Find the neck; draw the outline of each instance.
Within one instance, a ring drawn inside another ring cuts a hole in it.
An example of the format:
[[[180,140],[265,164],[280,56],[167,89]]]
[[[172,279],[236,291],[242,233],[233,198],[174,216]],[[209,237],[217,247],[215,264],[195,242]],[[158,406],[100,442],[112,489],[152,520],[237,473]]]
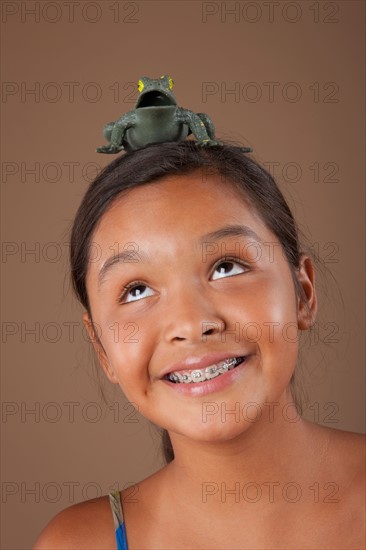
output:
[[[213,510],[226,500],[234,503],[248,491],[249,499],[254,497],[257,490],[269,492],[277,487],[281,490],[284,484],[295,483],[301,486],[309,482],[316,482],[319,475],[321,458],[319,454],[319,444],[323,450],[323,456],[327,448],[328,437],[319,426],[303,419],[297,412],[289,394],[285,393],[277,406],[262,407],[262,415],[258,421],[243,423],[243,429],[238,436],[230,440],[210,441],[194,441],[180,434],[170,434],[176,459],[168,465],[166,473],[169,477],[170,486],[177,496],[191,495],[191,503],[205,503],[207,508],[211,506]]]

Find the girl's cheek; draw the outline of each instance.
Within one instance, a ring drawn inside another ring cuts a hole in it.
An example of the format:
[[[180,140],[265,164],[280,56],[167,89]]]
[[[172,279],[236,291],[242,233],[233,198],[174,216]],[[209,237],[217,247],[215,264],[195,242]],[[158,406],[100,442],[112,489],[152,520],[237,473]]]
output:
[[[106,345],[108,354],[116,370],[120,373],[120,377],[124,380],[130,379],[147,375],[149,362],[153,355],[157,340],[157,336],[154,331],[154,325],[145,322],[129,320],[130,321],[115,322],[113,337],[111,334]]]

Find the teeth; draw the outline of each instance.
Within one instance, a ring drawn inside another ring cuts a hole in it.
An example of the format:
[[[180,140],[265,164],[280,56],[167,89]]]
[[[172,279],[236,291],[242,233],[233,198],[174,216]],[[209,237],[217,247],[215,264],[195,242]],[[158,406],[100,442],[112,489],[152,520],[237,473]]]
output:
[[[206,378],[206,376],[204,372],[200,370],[195,370],[191,372],[191,380],[195,382],[201,382],[205,380]]]
[[[213,366],[212,366],[205,369],[205,378],[207,379],[211,379],[219,375],[219,373],[217,367]]]
[[[209,366],[204,369],[198,369],[191,371],[178,371],[168,374],[166,378],[172,382],[177,383],[196,383],[201,382],[212,379],[232,369],[236,366],[244,361],[246,359],[243,357],[239,357],[237,358],[233,358],[227,359],[217,364]]]

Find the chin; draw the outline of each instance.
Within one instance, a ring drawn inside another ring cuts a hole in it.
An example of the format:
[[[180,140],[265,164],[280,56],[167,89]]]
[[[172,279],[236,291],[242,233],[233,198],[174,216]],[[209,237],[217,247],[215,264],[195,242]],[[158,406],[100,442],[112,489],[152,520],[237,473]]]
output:
[[[255,422],[248,422],[242,419],[238,421],[234,418],[228,418],[227,421],[223,421],[219,418],[211,420],[205,423],[201,421],[194,425],[186,426],[181,426],[180,429],[174,428],[168,430],[184,436],[185,437],[198,442],[206,442],[217,443],[232,440],[239,437],[256,425]]]

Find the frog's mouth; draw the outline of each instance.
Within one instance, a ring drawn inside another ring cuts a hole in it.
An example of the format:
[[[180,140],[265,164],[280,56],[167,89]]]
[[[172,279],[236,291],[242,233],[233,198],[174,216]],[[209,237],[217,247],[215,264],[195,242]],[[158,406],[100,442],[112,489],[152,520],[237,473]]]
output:
[[[160,91],[150,91],[140,96],[136,104],[137,109],[138,108],[150,107],[155,106],[170,106],[176,104],[172,97],[167,95]]]

